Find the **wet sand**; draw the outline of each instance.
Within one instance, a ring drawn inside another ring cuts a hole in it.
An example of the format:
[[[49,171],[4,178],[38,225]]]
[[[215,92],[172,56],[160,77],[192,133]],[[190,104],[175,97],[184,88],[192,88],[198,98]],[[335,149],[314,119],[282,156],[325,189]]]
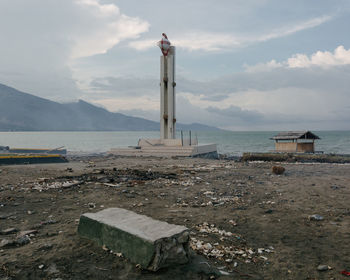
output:
[[[345,269],[350,270],[350,164],[314,164],[280,163],[287,170],[281,176],[270,173],[274,162],[237,162],[222,160],[190,159],[126,158],[96,156],[98,157],[73,157],[69,163],[11,166],[0,166],[0,230],[15,228],[17,232],[0,235],[0,279],[347,279],[339,273]],[[191,246],[199,258],[195,257],[192,264],[164,269],[154,273],[138,269],[136,265],[108,250],[78,236],[76,232],[78,219],[82,213],[99,211],[111,207],[122,207],[166,222],[187,226],[191,231]],[[317,271],[319,265],[330,266],[329,270]],[[322,221],[313,220],[311,216],[316,214],[322,216]],[[25,234],[27,230],[35,230],[26,234],[30,239],[17,237]],[[229,275],[214,275],[218,269]]]

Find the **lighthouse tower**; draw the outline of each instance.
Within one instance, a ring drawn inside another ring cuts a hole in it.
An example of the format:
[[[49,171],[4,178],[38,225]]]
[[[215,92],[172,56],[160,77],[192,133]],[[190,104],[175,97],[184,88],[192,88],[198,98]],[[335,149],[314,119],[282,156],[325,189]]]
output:
[[[161,41],[158,42],[158,45],[161,49],[163,55],[160,58],[160,131],[161,139],[175,139],[176,127],[176,113],[175,90],[176,85],[175,78],[175,48],[176,47],[172,46],[165,33],[163,33]]]
[[[184,137],[181,130],[181,139],[176,139],[176,113],[175,90],[176,85],[175,76],[175,47],[171,45],[166,34],[162,32],[162,38],[158,43],[163,55],[160,58],[160,138],[154,139],[139,139],[137,146],[132,146],[128,148],[111,149],[111,153],[118,155],[153,156],[166,157],[179,156],[184,157],[199,156],[216,158],[218,157],[216,144],[207,144],[199,145],[197,139],[192,139],[190,131],[189,134],[189,138]]]

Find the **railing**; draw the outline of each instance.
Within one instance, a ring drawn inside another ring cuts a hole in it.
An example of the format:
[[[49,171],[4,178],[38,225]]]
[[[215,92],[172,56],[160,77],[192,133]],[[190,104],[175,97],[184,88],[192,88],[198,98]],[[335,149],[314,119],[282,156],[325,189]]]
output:
[[[188,131],[188,138],[184,137],[184,133],[181,129],[181,142],[182,146],[187,146],[198,145],[198,140],[197,135],[196,133],[194,138],[192,135],[192,131]]]

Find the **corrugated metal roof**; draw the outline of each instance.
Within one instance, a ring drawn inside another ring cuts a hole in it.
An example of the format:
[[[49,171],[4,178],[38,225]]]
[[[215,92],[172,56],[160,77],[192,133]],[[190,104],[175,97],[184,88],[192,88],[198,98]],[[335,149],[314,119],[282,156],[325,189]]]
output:
[[[281,132],[279,133],[275,136],[270,139],[277,140],[286,140],[305,139],[320,139],[318,136],[309,131],[289,131],[285,132]]]

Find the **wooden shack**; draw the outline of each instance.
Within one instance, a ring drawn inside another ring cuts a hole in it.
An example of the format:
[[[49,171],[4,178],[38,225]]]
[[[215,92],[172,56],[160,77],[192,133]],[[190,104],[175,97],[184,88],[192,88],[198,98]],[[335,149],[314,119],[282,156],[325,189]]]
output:
[[[291,152],[310,153],[315,153],[314,143],[316,139],[320,139],[318,136],[309,131],[290,131],[286,132],[281,132],[275,136],[270,139],[275,140],[275,152]]]

